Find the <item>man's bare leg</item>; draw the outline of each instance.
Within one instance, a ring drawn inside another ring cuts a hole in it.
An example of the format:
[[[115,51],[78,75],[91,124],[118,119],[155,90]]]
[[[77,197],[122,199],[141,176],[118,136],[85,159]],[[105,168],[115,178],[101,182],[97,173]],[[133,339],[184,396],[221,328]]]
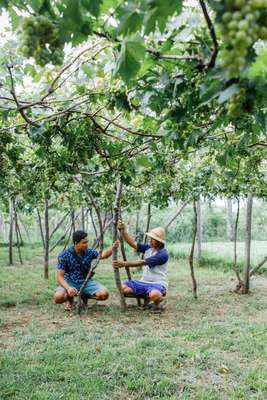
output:
[[[67,302],[65,309],[67,310],[71,310],[73,308],[74,302],[74,297],[70,297],[67,293],[66,291],[60,290],[54,293],[54,303],[57,304],[61,304],[65,302]]]
[[[107,300],[109,296],[109,292],[105,289],[103,289],[93,294],[93,298],[97,299],[95,300],[100,300],[102,301]]]
[[[149,300],[153,301],[155,306],[156,311],[161,309],[160,306],[161,301],[162,303],[163,298],[162,293],[161,295],[160,291],[153,289],[155,290],[152,290],[149,294]]]
[[[133,289],[124,284],[122,284],[122,286],[123,294],[127,296],[128,295],[133,295],[134,291],[133,293]]]

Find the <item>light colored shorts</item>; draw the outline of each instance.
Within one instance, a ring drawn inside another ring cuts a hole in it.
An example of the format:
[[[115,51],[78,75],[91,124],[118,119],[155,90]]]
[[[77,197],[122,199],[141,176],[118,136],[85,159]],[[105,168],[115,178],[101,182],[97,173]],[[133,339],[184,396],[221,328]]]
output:
[[[83,295],[86,296],[90,296],[94,295],[98,292],[102,290],[108,290],[102,284],[92,279],[90,279],[83,290]],[[79,291],[83,283],[84,282],[76,283],[75,283],[71,281],[67,281],[68,285],[75,288]],[[55,289],[55,292],[61,291],[65,291],[66,293],[66,289],[61,286],[60,286]]]

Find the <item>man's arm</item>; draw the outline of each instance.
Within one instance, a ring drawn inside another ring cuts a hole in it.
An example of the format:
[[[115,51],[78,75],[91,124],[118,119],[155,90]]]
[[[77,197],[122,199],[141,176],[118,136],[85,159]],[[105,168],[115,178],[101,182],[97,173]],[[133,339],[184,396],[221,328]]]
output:
[[[125,224],[121,221],[119,221],[118,224],[118,228],[121,232],[124,240],[133,248],[136,250],[137,250],[137,243],[133,237],[131,237],[127,231]]]
[[[100,259],[103,260],[101,259],[106,259],[110,257],[112,255],[112,251],[113,247],[116,248],[118,248],[120,244],[119,240],[116,240],[114,244],[107,249],[102,252]]]
[[[136,267],[141,267],[145,265],[146,265],[146,261],[144,260],[125,261],[121,260],[116,260],[118,261],[113,261],[112,264],[114,268],[118,268],[129,267],[129,268]]]
[[[78,294],[78,292],[76,288],[70,287],[64,278],[64,271],[63,269],[59,269],[58,271],[57,269],[57,282],[64,288],[65,288],[69,296],[72,297]]]
[[[165,264],[168,260],[168,253],[165,249],[143,260],[127,261],[119,260],[115,261],[114,260],[112,264],[114,268],[130,267],[138,267],[142,266],[147,265],[151,268],[153,268],[157,266]]]

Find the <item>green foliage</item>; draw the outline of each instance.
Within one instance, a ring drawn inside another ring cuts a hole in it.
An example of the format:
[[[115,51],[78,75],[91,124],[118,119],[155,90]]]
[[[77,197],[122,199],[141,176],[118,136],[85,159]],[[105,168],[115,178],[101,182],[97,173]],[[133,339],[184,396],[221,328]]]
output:
[[[169,2],[132,0],[126,3],[114,1],[67,1],[63,2],[37,1],[9,4],[8,11],[12,17],[16,11],[15,4],[28,14],[34,10],[34,15],[26,16],[24,22],[28,31],[26,55],[38,58],[44,51],[42,65],[53,60],[53,52],[63,48],[64,43],[71,42],[74,47],[62,71],[50,66],[44,69],[18,55],[15,41],[6,41],[1,58],[10,64],[16,96],[23,106],[16,110],[16,102],[10,97],[11,77],[3,62],[0,67],[3,84],[1,135],[6,138],[10,134],[10,142],[2,146],[1,167],[11,175],[10,184],[2,188],[26,199],[41,202],[46,189],[57,194],[64,189],[63,181],[67,182],[73,203],[80,204],[87,196],[76,197],[73,193],[77,190],[75,178],[79,177],[86,187],[93,187],[101,205],[111,204],[118,175],[120,175],[129,195],[122,201],[133,201],[135,206],[141,199],[161,208],[176,200],[191,201],[200,197],[213,198],[219,195],[236,197],[244,195],[251,189],[259,197],[266,197],[266,179],[263,171],[266,122],[265,110],[267,85],[260,71],[265,59],[258,47],[252,51],[253,42],[247,52],[244,67],[230,81],[222,62],[224,48],[233,51],[238,48],[229,44],[217,29],[219,53],[215,66],[208,66],[213,52],[210,34],[198,8],[187,7],[180,1]],[[209,2],[215,10],[214,15],[208,11],[216,28],[226,19],[225,12],[238,12],[242,2],[231,5],[223,1]],[[87,39],[90,34],[90,45],[79,49],[76,44]],[[243,11],[242,22],[247,18],[248,7]],[[263,19],[258,18],[258,29]]]
[[[256,60],[251,66],[249,72],[249,77],[253,78],[259,76],[263,77],[264,78],[266,77],[267,67],[267,52],[266,50],[262,50],[259,54]]]
[[[135,77],[141,66],[141,61],[144,55],[145,51],[142,41],[140,36],[137,35],[124,40],[121,46],[120,51],[114,73],[115,75],[119,74],[123,78],[126,83],[129,83],[131,79]]]
[[[21,42],[21,51],[24,56],[28,58],[30,57],[34,57],[38,65],[44,66],[51,61],[55,65],[62,65],[64,55],[62,43],[60,43],[58,30],[53,22],[48,17],[40,15],[41,16],[33,16],[24,18],[22,25]]]
[[[179,14],[182,10],[182,0],[174,0],[176,1],[169,0],[165,1],[163,0],[149,0],[147,3],[147,13],[145,17],[145,32],[148,33],[155,31],[158,26],[161,32],[163,32],[167,22],[169,16],[175,14]]]

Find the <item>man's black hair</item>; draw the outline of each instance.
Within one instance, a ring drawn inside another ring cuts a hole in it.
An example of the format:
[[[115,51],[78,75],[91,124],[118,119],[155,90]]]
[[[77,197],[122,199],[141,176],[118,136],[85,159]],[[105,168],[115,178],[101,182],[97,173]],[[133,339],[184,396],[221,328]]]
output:
[[[72,237],[73,239],[73,243],[74,245],[80,242],[81,240],[86,238],[87,237],[87,233],[85,231],[81,230],[78,230],[74,232]]]

